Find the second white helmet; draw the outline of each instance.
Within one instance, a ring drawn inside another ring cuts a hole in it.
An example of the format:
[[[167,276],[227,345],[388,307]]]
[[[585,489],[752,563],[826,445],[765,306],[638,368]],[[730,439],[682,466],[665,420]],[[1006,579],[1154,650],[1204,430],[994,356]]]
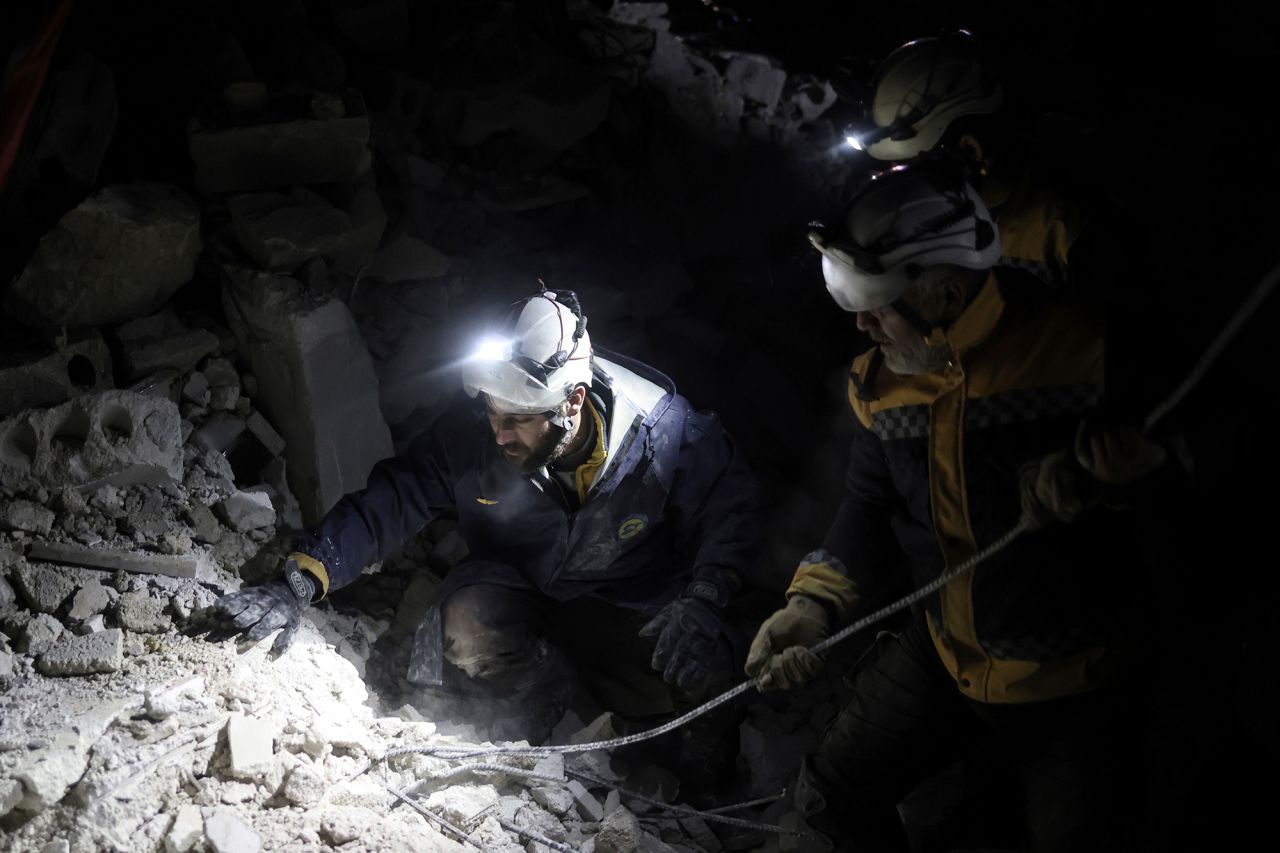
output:
[[[999,262],[1001,242],[990,213],[976,191],[953,171],[936,167],[898,166],[875,176],[853,201],[841,223],[831,228],[813,227],[808,238],[822,254],[822,269],[828,291],[841,309],[851,312],[874,310],[891,304],[903,294],[920,272],[929,267],[946,264],[975,269],[987,269]]]
[[[461,373],[464,389],[471,398],[483,392],[497,409],[513,414],[534,414],[552,411],[567,399],[578,384],[591,385],[592,378],[590,337],[586,331],[586,320],[573,293],[544,291],[519,302],[502,333],[482,339],[475,353],[464,362]]]

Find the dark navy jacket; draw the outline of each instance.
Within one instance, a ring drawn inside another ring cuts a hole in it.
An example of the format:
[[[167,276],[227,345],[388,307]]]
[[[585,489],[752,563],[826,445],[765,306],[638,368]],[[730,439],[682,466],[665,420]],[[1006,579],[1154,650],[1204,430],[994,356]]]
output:
[[[763,491],[734,450],[732,442],[714,415],[695,412],[666,377],[646,366],[611,354],[605,359],[596,350],[592,394],[604,403],[608,456],[580,508],[571,512],[557,486],[542,473],[523,475],[502,458],[481,407],[463,397],[403,454],[376,464],[363,491],[345,496],[296,547],[323,563],[334,589],[353,582],[367,564],[385,558],[434,518],[455,514],[470,555],[453,574],[472,572],[481,583],[485,565],[502,564],[516,568],[525,580],[547,595],[561,601],[589,593],[616,604],[649,611],[674,598],[695,576],[731,582],[753,566],[761,537],[765,507]]]

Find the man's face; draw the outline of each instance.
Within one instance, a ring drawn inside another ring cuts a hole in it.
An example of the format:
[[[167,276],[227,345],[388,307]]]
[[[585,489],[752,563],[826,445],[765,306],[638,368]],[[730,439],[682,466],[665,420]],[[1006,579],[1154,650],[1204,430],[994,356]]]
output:
[[[950,349],[947,345],[931,346],[925,342],[923,334],[891,306],[856,313],[857,327],[868,334],[880,347],[883,353],[885,365],[897,375],[924,374],[939,370],[946,365],[950,357]]]
[[[495,408],[491,401],[486,400],[486,408],[490,426],[504,459],[525,474],[532,473],[544,467],[556,458],[561,451],[566,432],[563,428],[552,425],[545,414],[534,414],[530,415],[505,412]]]

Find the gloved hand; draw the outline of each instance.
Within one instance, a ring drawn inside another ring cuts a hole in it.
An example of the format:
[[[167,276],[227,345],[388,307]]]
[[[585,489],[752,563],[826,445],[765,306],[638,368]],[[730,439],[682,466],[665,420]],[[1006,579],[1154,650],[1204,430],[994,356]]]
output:
[[[745,667],[746,675],[757,678],[759,689],[789,689],[804,684],[816,676],[823,668],[823,659],[808,648],[830,636],[830,619],[825,609],[819,602],[802,594],[793,594],[786,606],[769,617],[761,626],[751,645]]]
[[[642,627],[639,633],[641,637],[657,639],[651,662],[653,669],[662,673],[665,681],[684,690],[689,690],[701,683],[707,676],[723,631],[723,605],[714,600],[719,591],[702,582],[694,582],[684,595],[671,601],[651,620]]]
[[[272,644],[271,655],[276,656],[284,653],[291,645],[299,626],[302,613],[314,597],[318,583],[300,570],[291,558],[285,562],[283,578],[223,596],[214,603],[205,618],[210,640],[219,641],[243,634],[247,640],[258,642],[276,629],[283,629]]]
[[[1131,485],[1155,472],[1166,460],[1165,448],[1144,438],[1136,428],[1120,425],[1094,429],[1087,422],[1080,424],[1072,451],[1057,451],[1024,468],[1020,476],[1020,493],[1023,515],[1035,529],[1054,521],[1072,522],[1083,512],[1105,500],[1108,490]]]

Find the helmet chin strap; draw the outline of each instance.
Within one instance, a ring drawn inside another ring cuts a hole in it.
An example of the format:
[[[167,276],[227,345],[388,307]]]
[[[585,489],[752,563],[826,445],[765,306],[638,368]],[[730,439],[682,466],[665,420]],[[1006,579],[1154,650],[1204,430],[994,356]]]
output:
[[[904,300],[898,298],[891,305],[908,323],[920,333],[925,344],[932,346],[937,346],[947,343],[944,326],[929,323],[919,313],[905,304]]]

